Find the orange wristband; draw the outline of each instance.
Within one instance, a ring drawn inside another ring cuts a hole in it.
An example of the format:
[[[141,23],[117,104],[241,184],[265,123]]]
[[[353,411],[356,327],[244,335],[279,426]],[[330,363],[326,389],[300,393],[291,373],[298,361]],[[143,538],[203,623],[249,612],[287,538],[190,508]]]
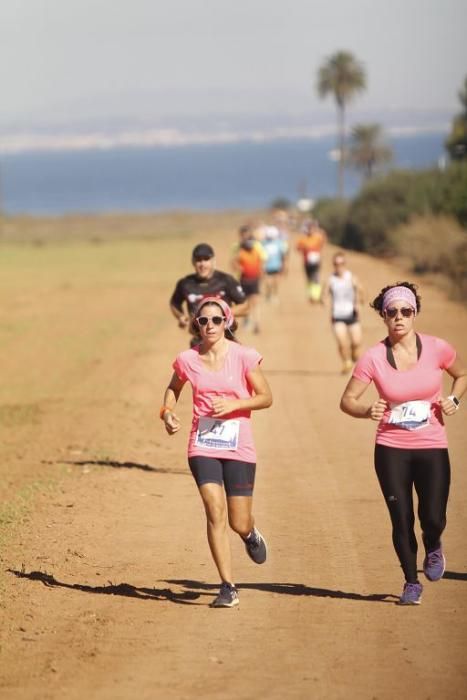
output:
[[[164,415],[166,411],[173,412],[172,409],[167,406],[163,405],[160,410],[159,415],[160,419],[162,420],[164,419]]]

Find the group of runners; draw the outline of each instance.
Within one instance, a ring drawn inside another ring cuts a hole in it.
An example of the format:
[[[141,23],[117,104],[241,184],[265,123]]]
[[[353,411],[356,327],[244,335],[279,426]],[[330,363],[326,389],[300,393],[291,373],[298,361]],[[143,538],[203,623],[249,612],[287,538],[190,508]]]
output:
[[[414,530],[413,488],[417,493],[424,549],[423,572],[429,581],[438,581],[446,568],[441,536],[445,527],[450,478],[450,465],[443,416],[453,416],[467,387],[467,370],[454,349],[446,340],[417,332],[414,327],[422,304],[415,284],[401,281],[383,288],[371,304],[385,325],[385,337],[360,357],[361,335],[358,310],[364,299],[360,283],[347,268],[344,252],[334,254],[332,274],[322,287],[319,275],[321,258],[309,254],[313,247],[305,242],[312,236],[314,249],[321,254],[326,238],[316,222],[306,222],[296,248],[303,256],[311,303],[330,297],[332,323],[345,372],[353,371],[341,398],[340,408],[352,417],[370,419],[378,423],[374,458],[376,472],[390,516],[394,547],[405,577],[399,604],[407,605],[420,604],[423,587],[417,576],[417,542]],[[206,511],[208,543],[222,584],[211,606],[233,608],[240,602],[232,571],[228,526],[243,539],[248,556],[258,565],[267,561],[267,541],[255,525],[252,503],[257,457],[251,430],[251,412],[270,407],[273,399],[267,379],[261,370],[262,356],[253,348],[240,344],[235,337],[238,319],[249,317],[251,300],[258,292],[244,260],[266,260],[261,241],[252,227],[247,225],[240,230],[240,240],[232,254],[240,279],[215,269],[214,249],[206,243],[197,244],[192,253],[194,272],[178,281],[169,304],[180,326],[191,330],[191,347],[177,355],[159,414],[169,436],[181,429],[175,406],[186,382],[192,386],[193,414],[188,446],[188,462]],[[442,395],[442,379],[444,370],[452,377],[451,391],[447,397]],[[364,400],[365,391],[373,381],[379,398],[370,404]],[[283,261],[287,258],[289,241],[285,241]],[[277,231],[270,240],[285,240]]]

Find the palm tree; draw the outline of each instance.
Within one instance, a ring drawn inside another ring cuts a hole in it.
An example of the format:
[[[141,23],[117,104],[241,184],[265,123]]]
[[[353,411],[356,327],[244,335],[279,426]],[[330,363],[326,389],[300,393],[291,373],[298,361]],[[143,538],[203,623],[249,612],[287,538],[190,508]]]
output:
[[[324,98],[329,94],[333,95],[337,104],[338,118],[338,145],[339,155],[338,178],[338,196],[342,199],[344,191],[345,143],[345,107],[357,93],[364,90],[366,86],[366,75],[363,67],[350,52],[339,51],[327,59],[319,70],[317,88],[319,96]]]
[[[357,124],[352,130],[351,141],[348,156],[349,163],[357,169],[363,171],[364,176],[367,180],[372,177],[375,168],[391,161],[393,155],[392,150],[384,141],[381,126],[378,124]]]
[[[461,113],[454,117],[452,124],[451,131],[445,143],[445,145],[452,159],[461,161],[467,159],[467,76],[466,76],[462,87],[458,94],[459,99],[461,103],[462,109]]]

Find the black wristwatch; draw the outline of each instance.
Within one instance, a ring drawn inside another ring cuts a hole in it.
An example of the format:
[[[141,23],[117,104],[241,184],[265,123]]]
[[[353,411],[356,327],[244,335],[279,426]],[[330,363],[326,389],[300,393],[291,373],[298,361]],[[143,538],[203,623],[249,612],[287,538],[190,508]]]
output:
[[[460,402],[458,398],[454,395],[449,395],[447,398],[453,402],[456,408],[456,410],[459,408]]]

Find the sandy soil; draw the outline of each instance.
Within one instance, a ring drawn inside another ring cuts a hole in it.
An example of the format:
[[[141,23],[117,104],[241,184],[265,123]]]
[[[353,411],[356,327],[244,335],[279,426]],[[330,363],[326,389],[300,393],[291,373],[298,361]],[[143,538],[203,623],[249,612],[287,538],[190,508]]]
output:
[[[180,403],[185,430],[169,439],[155,416],[176,353],[187,344],[165,307],[174,280],[189,269],[189,254],[194,238],[188,235],[172,243],[137,242],[4,253],[23,278],[2,276],[0,360],[6,377],[0,392],[1,443],[0,580],[0,695],[2,699],[231,698],[339,698],[390,699],[402,696],[419,699],[466,697],[467,587],[467,475],[465,469],[465,407],[448,422],[453,478],[445,545],[449,567],[442,582],[426,585],[422,606],[406,608],[395,605],[403,581],[390,541],[389,520],[371,467],[375,424],[350,419],[337,409],[344,384],[325,309],[307,305],[299,261],[295,256],[278,305],[264,305],[262,335],[240,337],[264,353],[264,367],[274,391],[274,407],[253,416],[259,459],[255,516],[269,543],[270,559],[260,568],[249,561],[238,538],[232,536],[235,575],[242,602],[237,610],[213,610],[208,607],[219,582],[205,542],[203,509],[185,463],[185,445],[190,413],[189,390]],[[460,349],[465,346],[467,313],[434,288],[422,287],[424,306],[418,329],[447,338]],[[403,274],[387,263],[350,253],[351,265],[371,295]],[[379,318],[368,308],[364,313],[365,346],[383,336]],[[231,239],[213,235],[224,268]]]

